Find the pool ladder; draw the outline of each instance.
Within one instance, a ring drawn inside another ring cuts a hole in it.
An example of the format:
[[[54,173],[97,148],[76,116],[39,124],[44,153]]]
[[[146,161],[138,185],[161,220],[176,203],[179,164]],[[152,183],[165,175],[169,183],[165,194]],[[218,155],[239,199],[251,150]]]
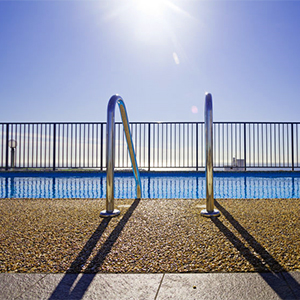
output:
[[[136,157],[133,145],[129,124],[126,108],[125,104],[122,98],[118,95],[113,95],[108,102],[107,111],[106,141],[106,161],[107,165],[106,190],[106,210],[101,211],[100,216],[103,217],[113,217],[119,215],[120,211],[114,208],[114,177],[115,155],[115,107],[117,102],[119,107],[122,121],[126,138],[128,149],[132,165],[134,175],[136,183],[136,187],[137,199],[141,199],[141,185],[140,176],[137,164]]]
[[[201,211],[201,215],[205,217],[216,217],[220,215],[220,212],[214,208],[214,201],[213,178],[213,112],[212,97],[210,93],[207,93],[205,99],[205,107],[204,111],[205,125],[205,157],[206,163],[205,167],[206,183],[206,209]]]

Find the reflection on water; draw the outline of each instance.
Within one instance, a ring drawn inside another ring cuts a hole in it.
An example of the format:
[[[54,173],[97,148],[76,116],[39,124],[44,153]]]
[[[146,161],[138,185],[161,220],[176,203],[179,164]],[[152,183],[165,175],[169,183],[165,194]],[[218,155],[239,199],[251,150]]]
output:
[[[20,175],[20,173],[2,173],[0,176],[0,198],[105,198],[106,194],[106,176],[104,173],[94,174],[50,174],[33,175],[28,173]],[[300,198],[300,175],[295,173],[215,173],[214,178],[214,194],[215,198]],[[185,199],[192,198],[205,198],[205,173],[189,172],[191,173],[149,173],[141,174],[142,192],[142,198],[181,198]],[[132,173],[121,174],[115,173],[115,198],[135,198],[136,194],[136,187],[134,178]]]

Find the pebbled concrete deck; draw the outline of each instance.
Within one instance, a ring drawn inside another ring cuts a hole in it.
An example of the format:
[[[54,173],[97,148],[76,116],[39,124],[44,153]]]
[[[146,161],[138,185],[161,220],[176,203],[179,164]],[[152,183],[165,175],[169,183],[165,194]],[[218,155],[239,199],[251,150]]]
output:
[[[100,212],[105,206],[105,200],[63,199],[1,199],[0,204],[0,272],[43,273],[143,273],[230,272],[283,272],[300,270],[300,199],[217,200],[215,204],[222,214],[219,218],[204,218],[200,213],[204,205],[204,200],[199,199],[193,200],[117,200],[116,205],[121,211],[121,215],[111,219],[103,219],[99,217]]]
[[[179,299],[300,299],[300,217],[300,199],[278,199],[234,200],[230,199],[216,200],[216,207],[221,213],[221,217],[209,219],[202,217],[200,213],[205,203],[203,199],[179,200],[147,199],[139,200],[129,199],[116,201],[116,205],[121,211],[121,216],[110,219],[100,219],[99,214],[105,206],[105,199],[0,199],[0,299]]]

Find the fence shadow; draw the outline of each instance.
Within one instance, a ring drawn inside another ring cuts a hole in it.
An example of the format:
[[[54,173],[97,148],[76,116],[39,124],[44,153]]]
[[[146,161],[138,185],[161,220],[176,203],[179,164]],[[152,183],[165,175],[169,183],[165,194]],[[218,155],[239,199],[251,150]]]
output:
[[[287,286],[291,285],[297,289],[300,289],[300,285],[288,272],[263,246],[240,224],[219,202],[215,200],[215,205],[230,223],[241,235],[253,249],[261,258],[255,256],[247,246],[229,229],[217,218],[211,218],[213,222],[218,228],[228,239],[240,253],[255,269],[259,274],[277,294],[282,299],[291,299],[291,296],[297,298],[297,297],[290,288],[290,294],[287,293],[286,288],[283,288],[282,283],[284,280]],[[283,277],[282,272],[285,272]]]
[[[96,230],[72,263],[64,276],[61,280],[52,294],[48,299],[50,300],[59,299],[82,299],[85,293],[96,275],[97,272],[112,248],[132,214],[141,200],[136,199],[132,204],[106,240],[101,247],[93,259],[89,264],[86,269],[82,272],[83,267],[87,261],[96,245],[112,218],[104,218]],[[79,278],[80,273],[84,274]]]

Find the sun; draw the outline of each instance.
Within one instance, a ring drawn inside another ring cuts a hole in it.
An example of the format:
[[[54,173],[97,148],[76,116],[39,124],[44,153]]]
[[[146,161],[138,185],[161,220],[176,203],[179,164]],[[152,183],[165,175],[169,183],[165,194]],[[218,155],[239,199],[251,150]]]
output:
[[[162,15],[165,7],[166,1],[164,0],[136,0],[136,6],[137,10],[144,14],[145,14],[152,16],[157,16]]]
[[[186,20],[194,20],[193,16],[173,2],[179,2],[175,0],[123,0],[121,1],[108,1],[112,4],[109,7],[110,12],[106,17],[106,19],[114,22],[120,22],[124,28],[122,28],[122,33],[128,32],[128,34],[140,45],[145,44],[155,47],[156,50],[168,47],[170,56],[176,65],[184,64],[184,60],[187,60],[184,48],[181,44],[177,36],[177,28],[185,27]],[[178,25],[183,24],[183,26]]]

